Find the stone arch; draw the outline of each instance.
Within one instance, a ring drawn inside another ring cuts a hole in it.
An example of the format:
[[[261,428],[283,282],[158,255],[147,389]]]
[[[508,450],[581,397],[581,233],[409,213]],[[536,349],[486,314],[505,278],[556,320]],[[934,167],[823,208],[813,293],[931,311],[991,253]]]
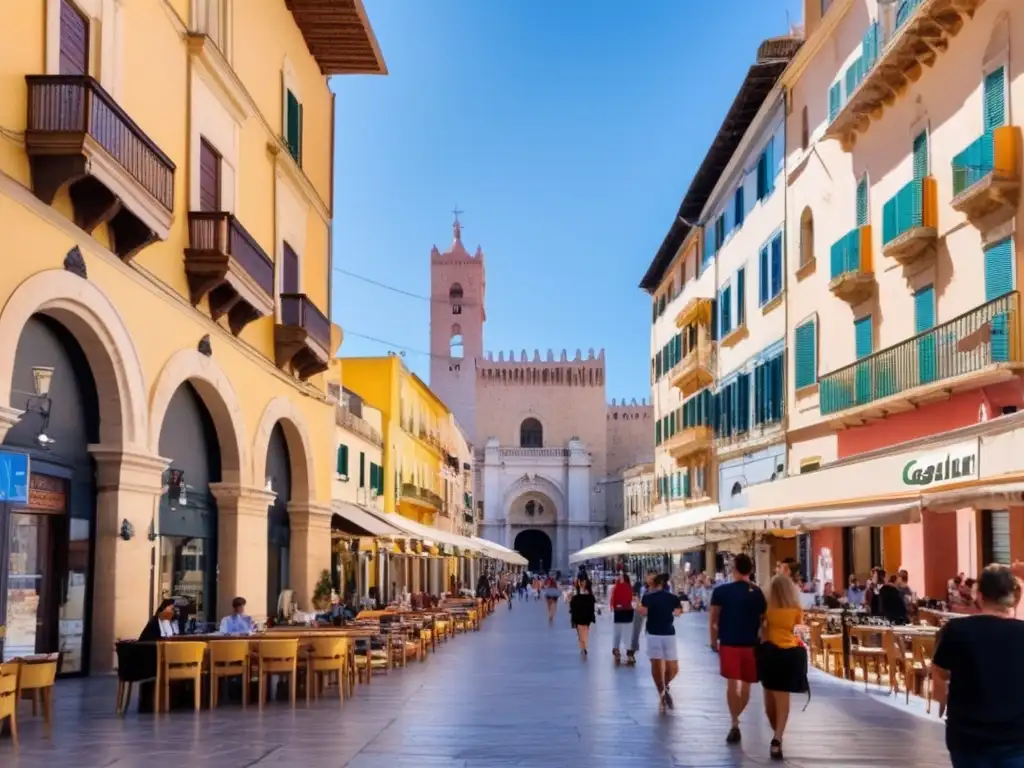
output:
[[[246,436],[245,420],[236,394],[227,376],[214,359],[206,356],[193,349],[183,349],[173,354],[161,370],[153,389],[150,406],[150,422],[152,426],[149,438],[150,451],[157,454],[161,429],[170,400],[182,383],[192,384],[213,420],[221,452],[222,482],[253,487],[252,468],[248,453],[249,442]]]
[[[267,465],[267,455],[274,426],[280,423],[284,433],[290,459],[292,493],[291,502],[307,502],[315,499],[315,454],[305,416],[288,397],[278,396],[271,400],[264,410],[254,435],[252,453],[252,478],[255,485],[262,487],[265,481]]]
[[[503,518],[508,519],[513,506],[517,500],[525,496],[546,497],[554,506],[552,522],[558,520],[561,514],[566,511],[564,492],[554,481],[545,476],[532,473],[527,473],[509,485],[505,492],[503,503]]]
[[[451,302],[458,302],[463,300],[464,292],[460,283],[456,282],[451,285],[449,292],[449,297]]]
[[[44,314],[59,322],[73,335],[85,354],[95,380],[100,402],[100,439],[103,444],[113,446],[144,446],[150,438],[146,407],[146,386],[138,353],[126,326],[111,302],[96,285],[66,270],[46,270],[32,276],[18,286],[0,313],[0,345],[9,353],[0,357],[0,405],[8,406],[11,401],[16,347],[23,328],[33,314]]]
[[[536,416],[531,414],[521,421],[519,429],[519,446],[525,448],[542,448],[544,445],[544,428],[542,422]]]

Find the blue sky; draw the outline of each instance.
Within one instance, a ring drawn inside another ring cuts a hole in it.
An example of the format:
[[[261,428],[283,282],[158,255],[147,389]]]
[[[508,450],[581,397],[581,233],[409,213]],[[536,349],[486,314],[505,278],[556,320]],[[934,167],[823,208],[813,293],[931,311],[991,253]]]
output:
[[[452,207],[463,209],[464,242],[471,251],[482,244],[487,257],[486,351],[606,348],[609,398],[649,397],[650,299],[637,286],[662,239],[763,38],[785,33],[800,17],[801,0],[648,0],[633,4],[600,0],[364,0],[389,68],[388,77],[337,77],[331,83],[337,93],[334,266],[417,295],[429,294],[429,255],[432,244],[444,250],[451,244]],[[400,346],[425,352],[429,347],[429,305],[425,302],[334,272],[334,319],[347,332],[341,355],[381,355]],[[426,379],[429,358],[408,350],[408,365]],[[394,347],[359,337],[382,338]]]

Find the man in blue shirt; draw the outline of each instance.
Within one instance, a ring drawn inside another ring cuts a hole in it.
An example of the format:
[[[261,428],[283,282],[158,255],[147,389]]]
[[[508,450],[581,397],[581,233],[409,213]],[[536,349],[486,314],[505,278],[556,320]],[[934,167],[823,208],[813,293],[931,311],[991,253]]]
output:
[[[254,623],[252,619],[245,614],[246,599],[240,597],[235,597],[232,602],[233,613],[223,618],[220,624],[220,633],[230,635],[249,635],[253,633],[254,629]]]
[[[682,613],[681,600],[668,588],[669,580],[668,574],[661,574],[655,578],[653,587],[649,589],[642,599],[638,612],[642,616],[646,618],[648,654],[651,660],[652,675],[660,698],[660,709],[673,708],[673,703],[668,686],[678,673],[678,659],[674,623],[674,618]]]
[[[864,588],[860,586],[856,575],[851,575],[849,579],[849,584],[846,597],[848,604],[852,607],[860,607],[864,601],[865,592]]]
[[[727,701],[732,719],[732,726],[726,740],[730,745],[740,742],[739,718],[749,701],[751,683],[758,683],[755,649],[759,642],[763,616],[768,608],[764,594],[750,579],[754,567],[751,558],[745,554],[738,554],[733,562],[733,582],[716,587],[711,597],[710,631],[711,649],[719,654],[721,676],[727,679]]]

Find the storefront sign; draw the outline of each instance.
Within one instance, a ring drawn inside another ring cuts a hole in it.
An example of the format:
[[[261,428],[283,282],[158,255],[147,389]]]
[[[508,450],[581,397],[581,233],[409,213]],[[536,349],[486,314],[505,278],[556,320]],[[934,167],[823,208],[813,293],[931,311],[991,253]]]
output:
[[[28,504],[29,508],[36,511],[53,512],[65,512],[67,501],[65,483],[61,478],[39,474],[31,474],[28,497]]]
[[[979,445],[977,439],[949,446],[938,451],[912,458],[904,464],[902,475],[903,485],[911,487],[934,486],[960,480],[978,478],[978,457]]]
[[[0,452],[0,503],[24,504],[28,501],[29,471],[29,455],[22,453]]]

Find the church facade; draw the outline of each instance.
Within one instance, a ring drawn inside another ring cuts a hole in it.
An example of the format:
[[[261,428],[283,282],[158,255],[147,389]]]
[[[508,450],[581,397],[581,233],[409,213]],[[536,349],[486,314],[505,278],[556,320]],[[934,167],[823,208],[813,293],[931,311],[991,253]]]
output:
[[[622,526],[620,504],[622,472],[630,466],[652,460],[654,420],[651,407],[645,403],[607,403],[604,351],[545,353],[484,353],[485,295],[485,255],[479,247],[471,255],[462,244],[461,227],[456,219],[451,249],[441,253],[435,246],[431,253],[431,389],[449,406],[475,447],[475,505],[479,536],[518,550],[529,559],[532,570],[555,569],[568,572],[568,555],[595,542]]]

